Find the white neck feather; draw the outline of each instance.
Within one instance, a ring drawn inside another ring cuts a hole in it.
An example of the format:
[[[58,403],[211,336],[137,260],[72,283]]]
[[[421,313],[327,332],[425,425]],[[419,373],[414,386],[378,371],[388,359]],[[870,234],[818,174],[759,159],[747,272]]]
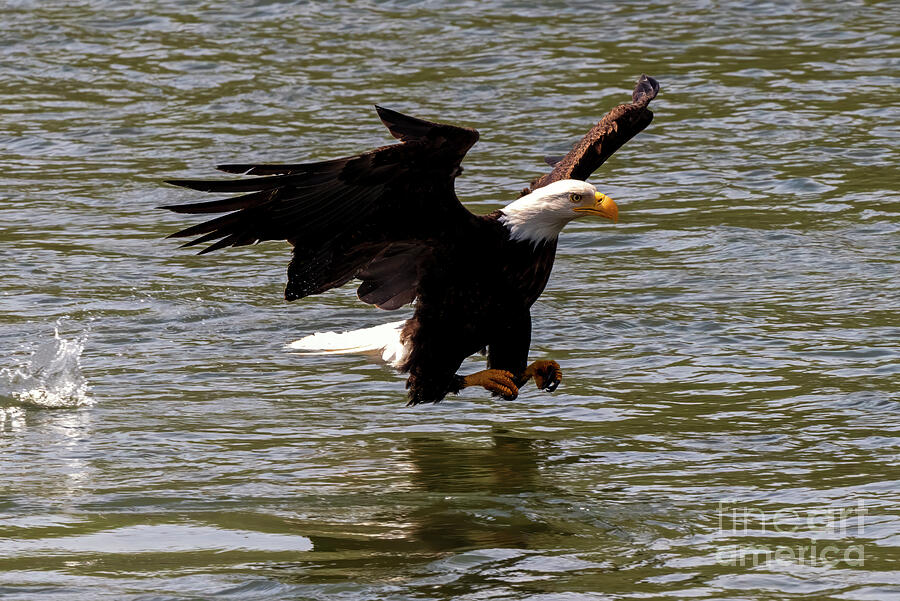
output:
[[[577,217],[576,213],[570,211],[570,215],[560,216],[559,212],[551,210],[549,199],[535,193],[520,198],[501,209],[502,215],[499,219],[510,231],[510,238],[515,240],[532,242],[535,246],[539,243],[555,239],[567,223]]]

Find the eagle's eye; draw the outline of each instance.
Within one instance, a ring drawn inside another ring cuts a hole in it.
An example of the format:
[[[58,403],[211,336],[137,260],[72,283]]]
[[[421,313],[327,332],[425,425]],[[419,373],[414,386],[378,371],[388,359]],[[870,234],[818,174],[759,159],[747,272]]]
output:
[[[582,198],[582,195],[577,193],[571,193],[569,196],[570,201],[574,203],[576,203],[581,202]]]

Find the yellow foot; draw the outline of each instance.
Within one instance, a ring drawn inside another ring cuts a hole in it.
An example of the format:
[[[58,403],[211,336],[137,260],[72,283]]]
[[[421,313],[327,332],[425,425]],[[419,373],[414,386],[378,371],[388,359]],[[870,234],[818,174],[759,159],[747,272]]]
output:
[[[527,367],[523,375],[526,381],[530,378],[534,378],[536,386],[540,389],[552,392],[556,390],[561,381],[562,375],[562,371],[558,363],[552,360],[540,360],[534,362]]]
[[[514,400],[518,395],[518,388],[515,383],[513,374],[505,370],[492,369],[488,369],[463,377],[463,387],[476,386],[480,386],[496,395],[500,396],[506,400]]]

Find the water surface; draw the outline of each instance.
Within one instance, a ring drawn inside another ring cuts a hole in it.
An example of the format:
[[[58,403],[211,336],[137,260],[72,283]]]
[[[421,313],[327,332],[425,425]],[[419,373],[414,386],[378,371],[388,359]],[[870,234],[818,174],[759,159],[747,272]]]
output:
[[[892,2],[625,2],[601,7],[585,2],[526,2],[146,3],[8,2],[0,15],[0,162],[4,166],[0,210],[0,369],[0,597],[7,599],[687,599],[900,599],[900,449],[897,125],[900,14]],[[216,162],[313,160],[345,155],[391,142],[372,109],[374,102],[417,115],[475,127],[482,132],[457,183],[460,196],[475,213],[499,208],[546,168],[541,157],[565,152],[607,109],[627,99],[640,72],[662,82],[653,124],[614,156],[592,180],[620,204],[620,224],[582,221],[565,230],[551,284],[535,308],[532,357],[558,359],[566,377],[554,395],[526,389],[516,402],[501,402],[469,390],[436,406],[404,408],[403,379],[359,357],[297,358],[283,344],[313,331],[368,327],[403,317],[359,304],[352,286],[288,305],[281,298],[288,247],[276,242],[198,258],[161,239],[185,221],[154,207],[197,197],[160,184],[165,177],[207,177]]]

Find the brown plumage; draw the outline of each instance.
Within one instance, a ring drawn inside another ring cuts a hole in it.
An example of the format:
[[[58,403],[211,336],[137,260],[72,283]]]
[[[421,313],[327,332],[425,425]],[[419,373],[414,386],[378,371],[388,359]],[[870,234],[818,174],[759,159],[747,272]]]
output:
[[[635,135],[647,127],[652,120],[653,114],[647,107],[659,92],[659,85],[657,80],[642,74],[633,90],[631,103],[619,105],[604,116],[573,148],[568,154],[552,164],[553,171],[533,181],[530,187],[521,191],[523,195],[555,181],[563,179],[578,179],[585,180],[623,145]]]
[[[526,368],[531,326],[529,309],[545,287],[553,264],[557,241],[555,235],[533,240],[517,239],[501,210],[480,217],[471,213],[458,201],[453,186],[463,157],[479,137],[475,129],[428,122],[376,106],[380,118],[399,142],[357,155],[323,162],[275,165],[235,164],[217,166],[221,171],[258,177],[227,180],[170,180],[171,184],[206,192],[239,194],[225,199],[164,207],[181,214],[225,214],[175,232],[169,237],[197,237],[183,246],[208,244],[200,253],[269,240],[286,240],[294,246],[284,296],[289,301],[325,291],[359,278],[358,298],[389,311],[415,301],[415,315],[403,326],[401,338],[406,352],[398,367],[408,374],[409,403],[434,402],[466,386],[479,385],[507,398],[514,398],[523,383],[533,376],[543,389],[554,390],[562,374],[555,362],[538,362]],[[642,75],[631,103],[614,108],[549,174],[533,182],[529,192],[562,180],[584,180],[625,142],[649,124],[653,114],[646,108],[659,89],[654,79]],[[463,359],[485,349],[491,371],[466,377],[455,374]]]

